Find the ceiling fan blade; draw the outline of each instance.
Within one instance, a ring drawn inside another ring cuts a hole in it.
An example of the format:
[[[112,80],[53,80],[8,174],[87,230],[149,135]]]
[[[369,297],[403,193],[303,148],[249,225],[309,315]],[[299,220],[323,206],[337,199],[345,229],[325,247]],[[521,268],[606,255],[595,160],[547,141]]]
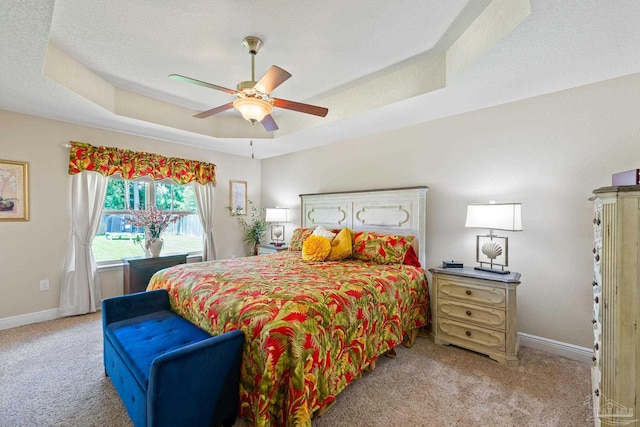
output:
[[[176,74],[169,74],[169,78],[194,84],[213,89],[225,92],[233,95],[237,93],[237,91],[220,86],[202,81],[188,77]]]
[[[281,84],[292,76],[290,73],[283,69],[274,65],[263,75],[255,86],[255,89],[263,93],[268,94],[276,88]]]
[[[324,107],[320,107],[308,104],[287,100],[276,98],[271,98],[274,102],[274,106],[277,107],[291,110],[314,115],[324,117],[328,114],[328,109]]]
[[[270,132],[280,129],[279,128],[270,114],[268,115],[267,115],[263,118],[262,123],[265,129]]]
[[[198,118],[206,118],[219,113],[227,110],[233,108],[233,102],[231,102],[221,106],[202,112],[193,116],[193,117]]]

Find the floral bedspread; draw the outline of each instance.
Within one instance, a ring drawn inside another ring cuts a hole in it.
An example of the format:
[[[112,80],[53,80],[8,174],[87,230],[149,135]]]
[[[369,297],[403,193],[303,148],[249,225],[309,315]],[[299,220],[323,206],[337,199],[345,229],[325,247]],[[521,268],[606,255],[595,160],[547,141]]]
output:
[[[429,324],[428,309],[429,299],[427,281],[423,269],[404,265],[381,265],[352,260],[331,262],[308,262],[301,259],[300,252],[282,251],[277,254],[180,265],[155,273],[147,289],[168,289],[173,310],[214,335],[237,329],[243,330],[247,339],[243,355],[240,390],[240,415],[257,426],[310,426],[313,413],[331,402],[366,367],[380,355],[401,343],[405,332]]]

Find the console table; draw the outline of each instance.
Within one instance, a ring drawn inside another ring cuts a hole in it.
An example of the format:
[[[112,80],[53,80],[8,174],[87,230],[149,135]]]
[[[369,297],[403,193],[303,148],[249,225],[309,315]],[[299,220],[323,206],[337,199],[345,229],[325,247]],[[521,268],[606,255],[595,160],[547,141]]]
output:
[[[187,254],[175,254],[171,255],[154,257],[137,257],[123,258],[124,290],[124,294],[128,294],[145,291],[150,279],[154,273],[162,269],[177,265],[186,263]]]

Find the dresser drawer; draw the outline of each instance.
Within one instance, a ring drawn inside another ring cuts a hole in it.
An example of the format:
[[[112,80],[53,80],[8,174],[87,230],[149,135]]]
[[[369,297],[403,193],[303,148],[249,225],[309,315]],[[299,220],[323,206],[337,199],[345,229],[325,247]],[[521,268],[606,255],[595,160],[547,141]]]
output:
[[[437,325],[440,338],[453,344],[460,344],[471,349],[484,349],[497,350],[503,352],[505,351],[505,334],[502,332],[484,329],[481,327],[467,323],[459,322],[444,318],[439,318]]]
[[[469,304],[454,300],[440,299],[438,302],[438,314],[444,316],[454,319],[461,320],[465,322],[473,323],[481,326],[485,326],[505,331],[506,315],[504,310]]]
[[[506,295],[504,289],[495,287],[487,287],[479,286],[468,283],[462,284],[460,280],[455,282],[442,278],[439,287],[439,297],[444,297],[457,299],[466,302],[488,305],[501,308],[506,308]]]

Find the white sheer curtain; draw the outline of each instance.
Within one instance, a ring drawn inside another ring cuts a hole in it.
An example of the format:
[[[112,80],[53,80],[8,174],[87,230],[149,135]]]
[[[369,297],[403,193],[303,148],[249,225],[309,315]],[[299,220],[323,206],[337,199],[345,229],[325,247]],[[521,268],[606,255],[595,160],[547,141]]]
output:
[[[203,230],[203,246],[202,261],[208,261],[217,259],[214,236],[214,184],[210,183],[203,185],[194,182],[193,186],[199,215]]]
[[[65,261],[60,299],[59,315],[68,316],[94,312],[100,307],[101,299],[100,285],[95,260],[91,249],[91,245],[98,230],[105,200],[108,178],[96,172],[85,171],[72,176],[71,206],[71,237]]]

